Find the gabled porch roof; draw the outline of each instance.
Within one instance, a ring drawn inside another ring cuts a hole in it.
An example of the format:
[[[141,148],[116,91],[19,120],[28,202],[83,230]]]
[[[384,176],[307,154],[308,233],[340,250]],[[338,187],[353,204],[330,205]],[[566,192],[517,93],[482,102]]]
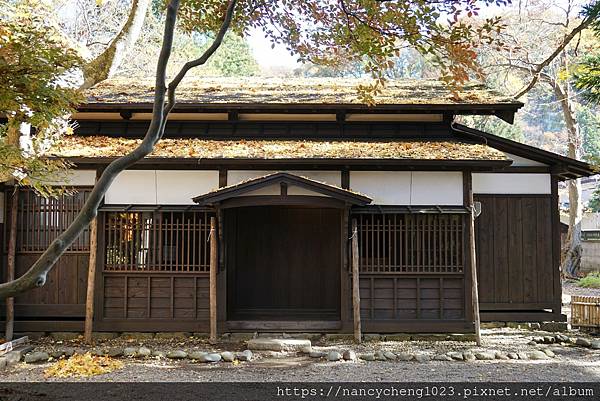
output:
[[[222,188],[193,198],[193,201],[201,205],[216,205],[237,198],[245,198],[246,202],[236,204],[235,206],[240,206],[254,204],[305,204],[320,198],[333,206],[337,204],[342,205],[358,205],[363,206],[371,203],[372,199],[364,195],[348,190],[307,178],[284,172],[277,172]],[[278,194],[264,195],[257,190],[273,187],[277,189]],[[297,187],[303,190],[300,194],[288,194],[288,188]]]

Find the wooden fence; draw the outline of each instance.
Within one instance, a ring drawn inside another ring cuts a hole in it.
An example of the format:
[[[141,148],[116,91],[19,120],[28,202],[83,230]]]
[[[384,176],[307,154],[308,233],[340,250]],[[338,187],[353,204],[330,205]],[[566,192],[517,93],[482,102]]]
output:
[[[571,296],[571,323],[573,327],[596,328],[600,329],[600,297],[590,296]]]

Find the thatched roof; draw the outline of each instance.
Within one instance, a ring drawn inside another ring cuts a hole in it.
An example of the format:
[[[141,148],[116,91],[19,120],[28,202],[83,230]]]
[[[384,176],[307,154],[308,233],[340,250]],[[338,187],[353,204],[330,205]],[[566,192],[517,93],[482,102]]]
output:
[[[182,104],[220,104],[224,105],[239,104],[289,104],[298,105],[325,104],[348,105],[361,103],[358,96],[358,86],[373,83],[368,79],[313,78],[202,78],[184,80],[177,89],[177,101]],[[374,97],[377,105],[424,105],[428,104],[441,105],[499,105],[520,107],[522,103],[487,88],[483,84],[469,83],[461,90],[453,94],[442,82],[435,80],[414,80],[407,79],[388,81],[382,93]],[[88,90],[86,94],[88,104],[102,103],[111,104],[152,104],[154,93],[154,80],[133,80],[116,78],[104,81]]]
[[[486,145],[462,142],[442,141],[421,141],[415,140],[397,141],[338,141],[316,140],[207,140],[192,138],[182,138],[178,139],[161,139],[150,157],[159,158],[229,159],[357,159],[361,160],[376,159],[448,160],[508,160],[503,153]],[[129,152],[140,143],[142,139],[133,139],[102,136],[65,136],[51,152],[53,156],[82,158],[119,157]]]

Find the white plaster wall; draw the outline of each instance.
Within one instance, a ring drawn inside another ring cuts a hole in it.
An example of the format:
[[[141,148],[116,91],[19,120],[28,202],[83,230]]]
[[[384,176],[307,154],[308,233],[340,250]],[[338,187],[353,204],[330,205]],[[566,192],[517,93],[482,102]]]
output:
[[[547,166],[546,164],[529,159],[525,158],[505,152],[506,157],[514,161],[511,165],[512,166],[520,167],[539,166]]]
[[[412,180],[410,205],[463,205],[463,181],[462,172],[435,172],[412,172]]]
[[[312,196],[328,196],[318,192],[312,191],[308,189],[297,186],[289,186],[287,191],[288,195]]]
[[[195,204],[191,199],[195,197],[206,193],[218,188],[219,184],[219,174],[217,170],[156,170],[156,196],[157,204],[176,204],[180,205],[189,204]]]
[[[62,185],[69,186],[92,186],[95,184],[96,174],[96,170],[68,170],[63,177],[61,173],[61,179],[58,179],[51,182],[51,185],[62,186]]]
[[[105,196],[105,204],[157,204],[156,181],[156,171],[152,170],[126,170],[118,175],[110,187]]]
[[[317,181],[340,187],[341,187],[341,171],[303,171],[295,170],[293,171],[284,171],[292,174],[308,178]],[[278,171],[256,170],[229,170],[227,173],[227,185],[232,185],[240,182],[259,177],[279,172]]]
[[[370,197],[373,204],[390,205],[410,205],[411,187],[411,172],[383,171],[350,171],[350,189]]]
[[[277,196],[281,195],[281,186],[278,184],[272,184],[274,185],[269,185],[265,187],[259,188],[253,191],[247,192],[242,195],[244,196],[273,196],[273,195]]]
[[[373,204],[388,205],[463,205],[463,193],[462,172],[412,172],[404,171],[400,172],[388,171],[350,171],[350,189],[366,195],[373,199]]]
[[[214,170],[127,170],[118,175],[105,196],[105,204],[194,204],[192,198],[218,188],[218,171]]]
[[[551,194],[551,174],[510,173],[473,173],[472,180],[473,192],[477,194]]]

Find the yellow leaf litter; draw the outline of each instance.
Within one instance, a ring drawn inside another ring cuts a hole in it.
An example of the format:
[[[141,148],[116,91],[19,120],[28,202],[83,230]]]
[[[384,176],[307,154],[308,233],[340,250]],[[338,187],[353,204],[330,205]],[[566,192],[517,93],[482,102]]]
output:
[[[105,356],[95,356],[88,352],[84,354],[76,354],[67,359],[62,359],[58,361],[44,371],[45,377],[56,377],[60,378],[75,377],[86,377],[109,373],[116,370],[122,369],[124,365],[121,361]]]

